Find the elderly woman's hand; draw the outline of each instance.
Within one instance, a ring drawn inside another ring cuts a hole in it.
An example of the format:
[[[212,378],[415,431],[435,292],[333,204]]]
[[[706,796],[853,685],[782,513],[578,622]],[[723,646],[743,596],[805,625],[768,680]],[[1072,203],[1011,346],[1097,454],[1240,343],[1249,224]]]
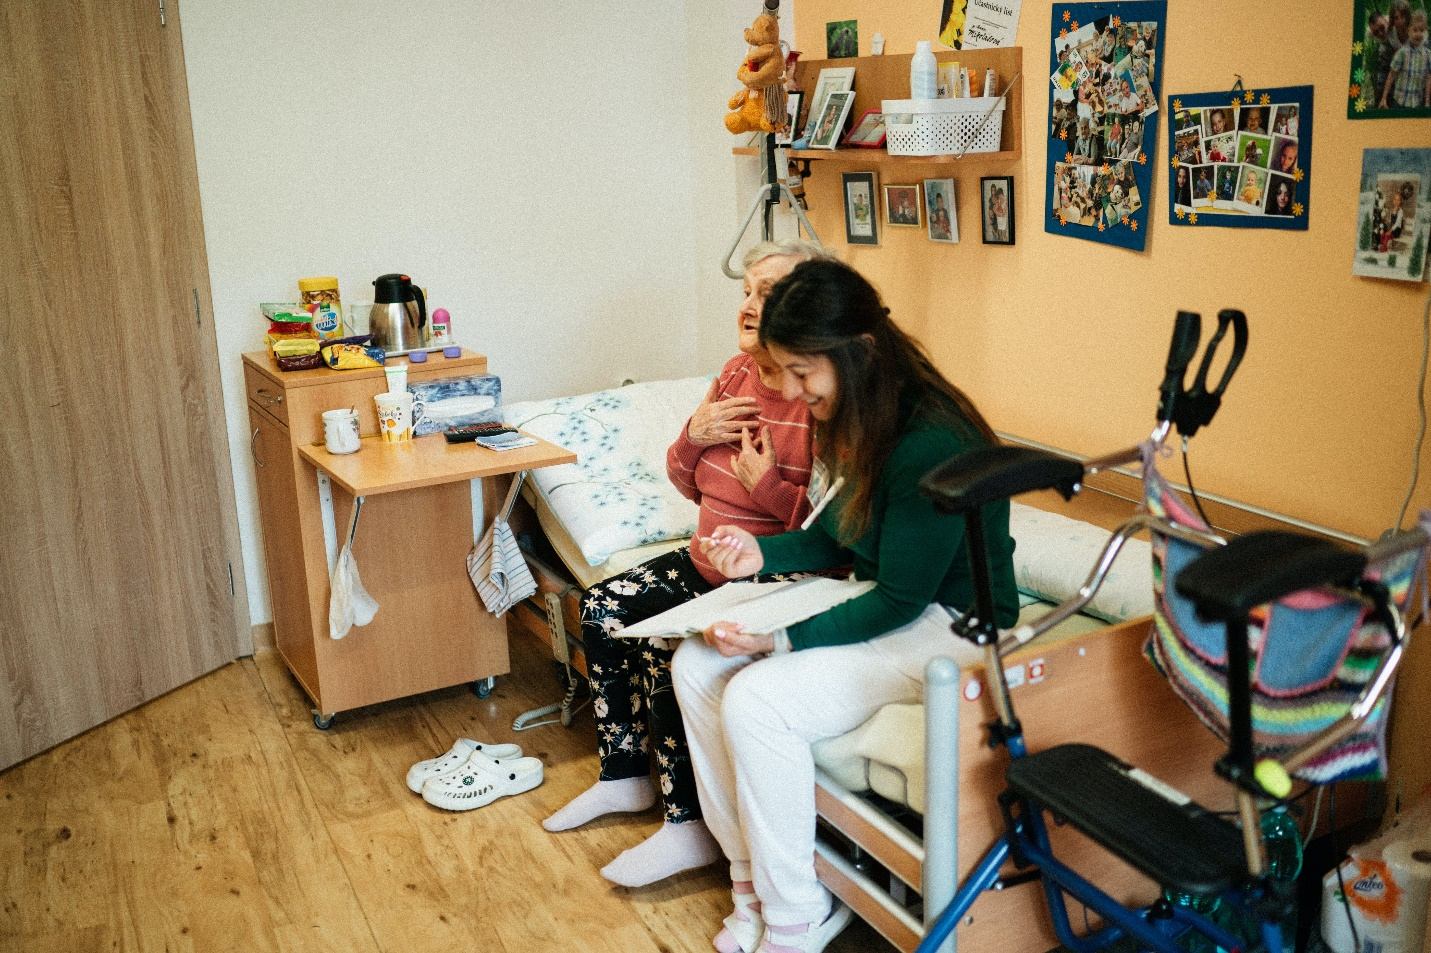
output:
[[[713,393],[703,401],[692,415],[688,427],[688,436],[692,443],[701,446],[708,446],[731,442],[740,438],[742,433],[754,424],[759,405],[755,397],[734,397],[723,400],[712,400]]]
[[[769,427],[762,425],[758,439],[753,441],[748,428],[742,431],[740,452],[732,459],[732,465],[735,475],[747,492],[752,492],[764,475],[776,466],[776,459]]]

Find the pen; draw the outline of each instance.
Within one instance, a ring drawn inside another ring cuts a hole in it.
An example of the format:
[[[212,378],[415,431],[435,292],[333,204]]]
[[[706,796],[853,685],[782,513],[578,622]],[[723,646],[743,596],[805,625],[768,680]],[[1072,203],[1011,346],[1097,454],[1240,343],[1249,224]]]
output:
[[[838,491],[844,486],[844,477],[837,477],[821,497],[805,520],[800,525],[800,530],[807,530],[830,502]]]

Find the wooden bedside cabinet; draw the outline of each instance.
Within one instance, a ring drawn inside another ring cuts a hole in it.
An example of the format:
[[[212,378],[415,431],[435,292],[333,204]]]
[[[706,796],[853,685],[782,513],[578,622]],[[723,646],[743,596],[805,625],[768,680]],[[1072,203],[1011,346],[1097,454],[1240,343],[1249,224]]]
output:
[[[449,447],[439,434],[395,446],[365,438],[358,453],[335,458],[323,449],[321,412],[336,408],[356,408],[363,437],[378,434],[373,396],[387,389],[383,369],[279,371],[267,351],[243,355],[252,443],[277,650],[315,704],[315,724],[325,728],[333,713],[466,682],[478,682],[509,671],[505,622],[486,612],[466,574],[465,558],[486,515],[494,512],[514,471],[575,460],[574,454],[549,444],[503,455],[467,444]],[[365,497],[352,550],[365,586],[381,607],[373,621],[334,641],[328,627],[330,553],[347,527],[355,495]],[[487,373],[486,357],[464,351],[462,357],[409,365],[409,383]],[[326,541],[321,488],[331,501]],[[328,465],[342,470],[342,477],[327,474]]]

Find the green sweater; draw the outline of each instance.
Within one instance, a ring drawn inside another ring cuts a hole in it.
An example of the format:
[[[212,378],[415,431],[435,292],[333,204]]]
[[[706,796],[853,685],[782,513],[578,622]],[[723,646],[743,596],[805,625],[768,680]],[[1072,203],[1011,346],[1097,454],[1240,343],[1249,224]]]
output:
[[[871,518],[864,534],[850,546],[843,546],[836,537],[841,501],[837,495],[811,528],[757,539],[764,559],[762,574],[825,569],[853,564],[857,578],[876,581],[875,589],[788,629],[792,648],[801,649],[866,641],[911,623],[935,602],[963,611],[974,608],[974,593],[965,537],[965,518],[939,512],[917,487],[924,475],[953,456],[982,445],[978,436],[959,434],[914,418],[906,427],[883,469],[872,497]],[[1019,608],[1012,563],[1014,542],[1009,533],[1009,503],[1004,501],[986,506],[983,512],[998,626],[1005,628],[1015,624]]]

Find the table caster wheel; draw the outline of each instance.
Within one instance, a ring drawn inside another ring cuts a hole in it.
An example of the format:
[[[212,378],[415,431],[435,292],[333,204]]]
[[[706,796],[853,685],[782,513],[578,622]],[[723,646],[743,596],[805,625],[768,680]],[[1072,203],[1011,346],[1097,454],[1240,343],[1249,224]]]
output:
[[[478,680],[472,683],[472,690],[478,699],[487,699],[491,694],[495,684],[495,678],[490,676],[486,678]]]
[[[328,730],[332,725],[335,715],[333,714],[323,715],[321,712],[315,711],[312,716],[312,720],[315,727],[320,730]]]

